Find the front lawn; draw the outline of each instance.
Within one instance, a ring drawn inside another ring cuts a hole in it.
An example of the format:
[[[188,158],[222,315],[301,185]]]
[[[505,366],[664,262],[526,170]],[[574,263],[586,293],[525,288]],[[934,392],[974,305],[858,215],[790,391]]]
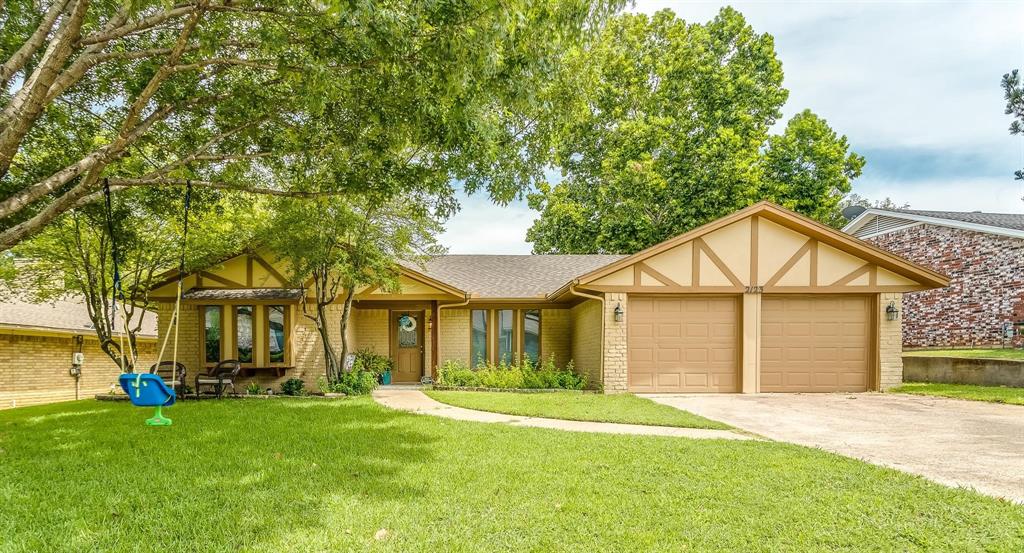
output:
[[[1015,348],[982,348],[980,349],[955,349],[933,350],[910,350],[904,351],[904,356],[935,357],[974,358],[1024,360],[1024,350]]]
[[[957,384],[931,383],[906,383],[891,390],[893,392],[920,395],[937,396],[960,399],[1020,405],[1024,405],[1024,388],[1020,388],[997,386],[988,386]]]
[[[366,398],[343,400],[187,401],[165,411],[175,426],[151,429],[141,423],[150,412],[122,403],[81,402],[0,411],[0,551],[722,551],[850,551],[971,550],[1016,551],[1024,550],[1024,507],[809,448],[776,443],[594,434],[457,421],[387,410]]]
[[[581,421],[592,421],[692,428],[729,429],[728,425],[630,394],[586,394],[567,392],[533,393],[450,391],[433,390],[425,393],[439,402],[465,408],[523,416],[540,417]]]

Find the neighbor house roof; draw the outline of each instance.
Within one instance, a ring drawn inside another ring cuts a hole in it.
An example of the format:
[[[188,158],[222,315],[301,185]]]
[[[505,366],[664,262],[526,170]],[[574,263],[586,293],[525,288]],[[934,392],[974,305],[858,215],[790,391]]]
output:
[[[419,270],[427,276],[452,285],[476,297],[505,298],[541,298],[553,292],[570,280],[625,257],[621,255],[445,255],[431,259]]]
[[[868,208],[853,217],[843,230],[860,238],[868,238],[922,224],[930,224],[1020,238],[1024,238],[1024,214],[1008,213],[992,213],[977,211],[964,212],[960,211],[933,211],[925,210]]]
[[[80,334],[91,334],[95,329],[89,317],[86,306],[82,300],[72,299],[54,301],[42,303],[34,303],[18,298],[9,298],[0,303],[0,328]],[[139,335],[143,337],[157,337],[157,318],[155,313],[145,312]]]

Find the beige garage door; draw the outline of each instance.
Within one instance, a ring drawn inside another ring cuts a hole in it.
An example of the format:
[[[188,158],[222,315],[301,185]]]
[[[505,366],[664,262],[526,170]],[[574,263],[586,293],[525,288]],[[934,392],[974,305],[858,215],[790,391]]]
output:
[[[808,296],[766,296],[762,300],[762,327],[761,392],[804,392],[867,391],[870,385],[870,298],[866,296],[844,296],[830,295]]]
[[[634,392],[738,392],[740,387],[738,365],[739,316],[738,297],[638,297],[630,296],[627,314],[628,348],[628,389]]]

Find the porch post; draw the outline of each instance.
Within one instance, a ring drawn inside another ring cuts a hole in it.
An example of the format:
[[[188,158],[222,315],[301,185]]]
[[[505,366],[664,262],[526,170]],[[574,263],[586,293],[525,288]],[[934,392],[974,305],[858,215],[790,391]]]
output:
[[[438,361],[440,357],[439,346],[439,340],[440,322],[438,301],[434,299],[431,303],[431,357],[430,361],[431,371],[431,378],[436,380],[437,372]]]

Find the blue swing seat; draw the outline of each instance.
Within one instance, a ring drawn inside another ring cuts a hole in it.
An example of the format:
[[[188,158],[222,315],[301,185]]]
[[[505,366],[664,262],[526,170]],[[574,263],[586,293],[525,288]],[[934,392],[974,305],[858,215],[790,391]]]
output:
[[[176,394],[174,390],[169,388],[158,374],[145,373],[139,374],[126,373],[121,375],[119,379],[119,384],[135,406],[148,407],[160,407],[173,405],[176,400]],[[136,388],[137,381],[139,386],[138,394]]]

